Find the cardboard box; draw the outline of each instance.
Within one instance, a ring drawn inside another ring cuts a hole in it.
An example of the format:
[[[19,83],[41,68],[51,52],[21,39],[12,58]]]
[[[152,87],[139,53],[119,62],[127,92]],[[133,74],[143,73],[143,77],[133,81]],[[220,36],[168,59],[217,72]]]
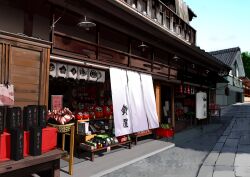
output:
[[[11,150],[10,143],[10,134],[5,132],[4,133],[0,135],[0,161],[2,161],[9,160],[10,158],[10,148]]]
[[[54,149],[57,147],[57,129],[52,127],[47,127],[43,129],[42,130],[42,153],[44,153]]]

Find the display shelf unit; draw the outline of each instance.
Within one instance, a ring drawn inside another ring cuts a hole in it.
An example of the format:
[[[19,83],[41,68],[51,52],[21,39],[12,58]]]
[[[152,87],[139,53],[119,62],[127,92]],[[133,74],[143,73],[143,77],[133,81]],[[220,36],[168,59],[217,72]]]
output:
[[[90,154],[90,158],[88,158],[92,161],[94,161],[94,157],[95,153],[96,153],[107,150],[108,151],[109,151],[113,148],[118,147],[127,147],[128,149],[132,149],[131,148],[132,141],[131,140],[127,140],[127,141],[115,144],[114,144],[107,146],[95,149],[86,149],[82,147],[81,148],[81,143],[83,143],[89,140],[95,136],[93,135],[96,135],[101,134],[100,129],[99,131],[92,133],[94,134],[86,135],[81,135],[76,132],[77,138],[76,136],[77,142],[77,147],[78,157],[79,155],[79,150],[83,150]],[[105,133],[109,132],[108,134],[112,131],[113,127],[113,125],[111,126],[109,125],[113,124],[113,119],[111,115],[111,117],[106,117],[93,119],[79,120],[77,121],[82,122],[87,122],[91,123],[99,121],[108,121],[109,127],[109,129],[103,130],[103,131],[107,132]],[[75,129],[78,130],[78,128]],[[77,123],[76,124],[77,126]]]
[[[127,141],[115,144],[108,146],[95,149],[91,150],[83,149],[86,151],[90,153],[90,160],[93,161],[94,161],[94,157],[95,153],[100,152],[105,150],[109,151],[112,149],[110,148],[119,147],[126,147],[126,145],[128,149],[132,149],[131,148],[132,141],[130,140]]]
[[[155,135],[154,134],[152,130],[145,132],[138,132],[131,135],[131,139],[132,137],[136,146],[137,145],[138,139],[139,138],[151,135]]]
[[[31,174],[36,173],[40,174],[41,173],[45,176],[57,177],[60,176],[60,159],[64,153],[64,152],[58,149],[54,149],[56,150],[53,150],[38,156],[31,156],[25,157],[25,158],[18,161],[9,160],[9,161],[0,162],[0,176],[2,177],[6,177],[23,176],[21,177],[27,176],[31,176]]]

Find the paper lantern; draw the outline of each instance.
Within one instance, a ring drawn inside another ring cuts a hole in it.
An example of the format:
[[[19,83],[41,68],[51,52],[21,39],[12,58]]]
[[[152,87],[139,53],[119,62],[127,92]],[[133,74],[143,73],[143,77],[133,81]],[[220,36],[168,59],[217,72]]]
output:
[[[62,64],[58,63],[57,66],[57,76],[60,77],[66,78],[67,76],[67,74],[68,68],[66,64]]]
[[[76,66],[68,65],[68,78],[71,78],[76,79],[77,77],[77,73],[78,75],[77,71],[77,67]]]
[[[53,62],[50,62],[50,68],[49,66],[50,76],[54,77],[58,76],[55,74],[57,74],[56,70],[56,66],[57,64]]]
[[[88,68],[79,67],[78,70],[78,77],[77,75],[78,79],[87,80],[88,78]]]

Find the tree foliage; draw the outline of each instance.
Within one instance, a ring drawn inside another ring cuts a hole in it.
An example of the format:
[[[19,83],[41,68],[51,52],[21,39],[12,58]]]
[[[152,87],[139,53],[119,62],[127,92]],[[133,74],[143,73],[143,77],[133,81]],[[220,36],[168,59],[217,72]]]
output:
[[[244,52],[240,55],[242,55],[242,59],[243,63],[246,76],[247,77],[250,79],[250,53],[248,52]]]

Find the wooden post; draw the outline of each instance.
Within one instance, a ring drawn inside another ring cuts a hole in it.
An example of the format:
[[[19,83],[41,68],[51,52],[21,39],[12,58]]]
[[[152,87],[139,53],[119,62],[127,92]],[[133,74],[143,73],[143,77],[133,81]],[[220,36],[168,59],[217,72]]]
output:
[[[75,126],[73,126],[75,125],[71,126],[70,139],[70,147],[69,162],[69,174],[72,175],[73,175],[73,170],[74,156],[74,138]]]
[[[62,133],[62,150],[65,151],[65,135],[66,134]]]
[[[174,91],[174,87],[172,87],[171,90],[171,110],[172,116],[171,114],[172,118],[172,126],[175,127],[175,109],[174,94],[175,94]]]
[[[100,28],[99,24],[97,24],[96,31],[96,42],[97,46],[96,47],[96,60],[99,60],[99,56],[100,42]]]
[[[155,88],[156,103],[156,108],[159,121],[160,123],[161,121],[161,85],[158,83],[156,83]]]

